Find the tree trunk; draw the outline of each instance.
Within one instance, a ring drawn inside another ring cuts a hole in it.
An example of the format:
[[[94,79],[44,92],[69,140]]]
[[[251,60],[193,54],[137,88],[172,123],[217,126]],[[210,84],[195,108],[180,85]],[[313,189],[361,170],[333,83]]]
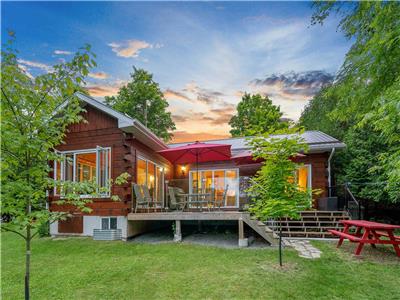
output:
[[[282,268],[282,219],[280,222],[280,227],[279,242],[279,263]]]
[[[27,227],[26,246],[26,261],[25,280],[25,300],[29,300],[30,298],[30,267],[31,247],[31,230],[30,226]]]

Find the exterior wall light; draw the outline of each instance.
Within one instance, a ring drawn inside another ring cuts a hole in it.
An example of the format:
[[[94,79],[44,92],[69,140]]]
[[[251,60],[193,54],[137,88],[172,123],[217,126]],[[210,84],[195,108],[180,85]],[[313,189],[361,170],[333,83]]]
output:
[[[184,165],[182,167],[181,165],[181,170],[183,177],[185,174],[186,170],[186,166]]]

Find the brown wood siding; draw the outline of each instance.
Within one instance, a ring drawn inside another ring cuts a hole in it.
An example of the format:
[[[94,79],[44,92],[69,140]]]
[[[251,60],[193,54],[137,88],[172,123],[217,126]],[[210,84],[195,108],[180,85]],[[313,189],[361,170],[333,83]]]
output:
[[[67,220],[62,220],[58,222],[58,232],[61,233],[74,233],[78,234],[83,233],[83,216],[81,215],[73,215],[72,217],[65,219]]]
[[[314,207],[316,207],[316,199],[327,196],[328,178],[327,167],[328,153],[318,153],[314,154],[308,154],[307,156],[294,159],[297,162],[307,164],[311,164],[312,186],[313,189],[318,189],[322,191],[322,193],[316,196],[314,200]],[[240,165],[235,164],[233,161],[223,161],[221,162],[215,162],[199,163],[199,169],[218,169],[239,168],[239,176],[254,176],[261,166],[261,164],[259,163]],[[181,165],[175,165],[174,172],[174,178],[179,179],[187,179],[190,170],[196,170],[196,164],[186,164],[186,172],[184,176],[182,175],[181,170]]]
[[[130,160],[126,156],[131,154],[132,149],[129,141],[133,140],[132,136],[123,132],[118,127],[118,123],[116,119],[88,105],[86,105],[86,111],[83,115],[86,121],[78,124],[74,124],[68,127],[65,139],[63,144],[58,146],[56,150],[63,151],[70,151],[96,148],[96,146],[107,147],[111,147],[111,178],[114,179],[124,172],[128,172],[131,176],[126,184],[119,186],[112,186],[111,195],[117,195],[122,200],[116,202],[108,198],[92,199],[94,203],[87,205],[94,210],[88,215],[126,215],[131,207],[131,191],[130,187],[134,173],[134,161]],[[73,207],[56,205],[55,203],[51,203],[50,208],[54,211],[71,211],[78,212]],[[51,196],[50,199],[57,199],[58,197]]]

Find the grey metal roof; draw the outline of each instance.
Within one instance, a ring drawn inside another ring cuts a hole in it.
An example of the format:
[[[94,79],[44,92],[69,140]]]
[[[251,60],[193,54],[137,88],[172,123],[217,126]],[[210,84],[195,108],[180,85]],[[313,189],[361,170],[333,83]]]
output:
[[[340,149],[346,147],[346,145],[335,138],[331,136],[320,131],[305,131],[301,136],[309,146],[309,152],[323,152],[332,150],[333,148]],[[237,138],[233,138],[213,140],[201,141],[205,143],[220,144],[230,144],[232,152],[236,153],[250,148],[247,143],[247,139],[252,137],[239,137]],[[173,148],[185,145],[191,142],[187,142],[185,143],[179,143],[169,144],[168,147]],[[274,135],[274,137],[282,138],[286,138],[292,136],[292,134],[288,135]]]

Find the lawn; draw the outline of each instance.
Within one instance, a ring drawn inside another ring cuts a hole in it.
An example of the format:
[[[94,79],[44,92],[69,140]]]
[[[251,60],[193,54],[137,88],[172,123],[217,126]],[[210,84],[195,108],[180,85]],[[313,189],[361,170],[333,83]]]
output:
[[[399,275],[400,271],[400,262],[395,256],[393,250],[387,251],[378,248],[371,256],[368,248],[363,259],[352,258],[350,254],[351,248],[347,245],[337,251],[334,244],[321,242],[313,244],[323,251],[321,259],[309,260],[300,258],[294,250],[285,250],[285,267],[281,270],[277,264],[277,251],[273,249],[226,249],[200,246],[176,244],[165,244],[153,245],[118,242],[106,242],[94,241],[88,238],[70,238],[63,240],[53,240],[48,237],[34,240],[32,266],[32,299],[193,299],[205,298],[210,299],[377,299],[399,299],[400,295]],[[10,233],[2,233],[1,299],[23,299],[24,252],[23,243],[21,239]],[[384,259],[377,259],[382,255]]]

